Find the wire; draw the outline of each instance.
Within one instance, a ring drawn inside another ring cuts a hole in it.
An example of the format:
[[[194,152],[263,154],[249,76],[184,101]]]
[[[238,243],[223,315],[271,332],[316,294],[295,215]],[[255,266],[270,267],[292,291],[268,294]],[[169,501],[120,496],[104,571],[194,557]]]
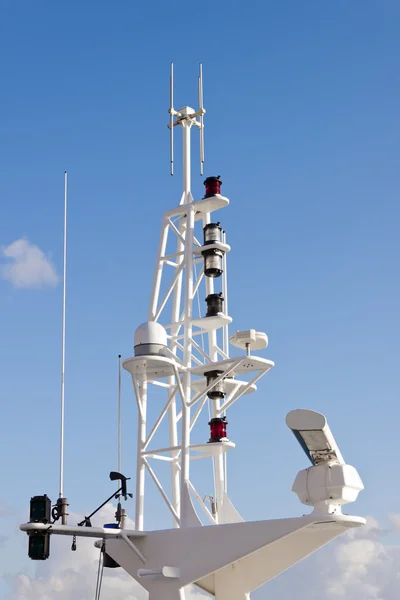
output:
[[[95,595],[95,596],[94,600],[100,600],[101,589],[102,585],[104,566],[104,558],[105,543],[104,539],[101,547],[100,550],[98,567],[97,576]]]

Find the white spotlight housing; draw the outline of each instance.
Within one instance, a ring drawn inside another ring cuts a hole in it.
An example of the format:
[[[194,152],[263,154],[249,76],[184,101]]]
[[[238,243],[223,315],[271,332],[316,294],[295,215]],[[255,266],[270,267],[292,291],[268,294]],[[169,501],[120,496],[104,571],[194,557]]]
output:
[[[299,410],[290,411],[286,418],[286,422],[310,460],[313,466],[303,470],[298,473],[292,488],[302,503],[314,507],[314,511],[323,514],[341,514],[341,505],[355,501],[359,493],[364,487],[357,470],[352,466],[345,463],[324,415],[310,410]]]
[[[324,462],[336,462],[340,464],[345,464],[343,457],[338,448],[337,444],[329,427],[325,416],[315,411],[302,409],[290,411],[286,417],[286,423],[293,433],[312,464],[317,465]]]

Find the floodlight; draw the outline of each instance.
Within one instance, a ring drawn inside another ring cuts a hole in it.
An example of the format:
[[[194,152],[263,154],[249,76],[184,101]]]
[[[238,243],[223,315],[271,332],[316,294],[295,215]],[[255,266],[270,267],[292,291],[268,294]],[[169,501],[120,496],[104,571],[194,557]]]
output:
[[[345,464],[342,455],[339,450],[337,444],[329,427],[325,416],[315,411],[302,409],[290,411],[286,417],[286,423],[293,433],[312,464],[315,465],[328,462],[332,462],[340,464]]]

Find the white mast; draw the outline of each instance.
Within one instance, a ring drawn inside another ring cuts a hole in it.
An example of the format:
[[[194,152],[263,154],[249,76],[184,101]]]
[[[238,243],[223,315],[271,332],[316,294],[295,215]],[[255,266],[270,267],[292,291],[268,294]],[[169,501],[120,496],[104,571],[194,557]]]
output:
[[[191,190],[191,133],[194,126],[200,130],[200,171],[204,160],[203,85],[201,64],[198,82],[199,109],[186,106],[176,111],[173,105],[173,65],[171,65],[170,84],[170,159],[172,175],[174,150],[173,128],[180,127],[182,131],[182,194],[179,206],[167,211],[164,215],[147,324],[140,327],[135,338],[135,351],[150,345],[143,342],[144,328],[148,332],[156,326],[168,332],[164,357],[138,355],[124,362],[124,368],[131,372],[138,408],[138,441],[137,464],[136,525],[139,530],[144,530],[145,492],[145,475],[147,471],[172,514],[175,527],[187,527],[197,518],[191,501],[198,502],[208,521],[214,524],[226,521],[223,506],[226,494],[226,472],[223,454],[235,447],[225,435],[208,443],[209,434],[205,429],[201,443],[194,444],[191,439],[196,422],[203,414],[203,422],[210,401],[212,422],[222,421],[226,410],[244,394],[255,391],[255,381],[270,369],[274,363],[265,359],[256,359],[244,367],[237,369],[240,360],[229,359],[227,326],[233,320],[223,312],[222,303],[213,315],[204,316],[206,309],[196,319],[193,313],[193,302],[197,293],[218,300],[215,284],[223,271],[222,264],[226,264],[226,255],[230,248],[222,238],[211,243],[198,240],[205,235],[202,229],[212,226],[212,213],[229,205],[229,200],[220,194],[220,179],[215,177],[206,180],[206,196],[195,202]],[[212,495],[216,502],[211,513],[202,498],[209,496],[210,489],[201,494],[195,487],[190,476],[192,458],[209,458],[210,469],[214,461],[215,485]],[[166,403],[155,422],[148,431],[146,407],[154,385],[166,388]],[[171,469],[171,495],[163,488],[157,475],[157,463],[160,459],[169,462]],[[162,426],[168,413],[167,428],[170,444],[167,448],[155,448],[151,439]],[[221,269],[211,275],[204,267],[206,258],[210,254],[215,258],[221,257]],[[171,235],[176,237],[176,252],[166,255],[167,241]],[[227,305],[227,284],[225,275],[220,284]],[[203,348],[197,341],[205,333],[208,348]],[[220,394],[211,393],[216,384],[227,390]],[[250,381],[243,381],[239,375],[250,373]],[[200,271],[195,278],[194,267],[202,264]],[[169,318],[164,317],[169,305],[171,312]],[[196,222],[200,234],[195,233]],[[259,348],[266,346],[263,340]]]

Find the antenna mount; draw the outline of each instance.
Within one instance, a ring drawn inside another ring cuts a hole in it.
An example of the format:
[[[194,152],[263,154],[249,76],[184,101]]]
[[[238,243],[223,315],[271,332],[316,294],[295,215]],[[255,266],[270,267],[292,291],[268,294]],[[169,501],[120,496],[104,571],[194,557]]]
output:
[[[196,112],[188,111],[184,109],[177,111],[174,108],[174,65],[171,61],[170,70],[170,106],[169,110],[170,120],[168,127],[170,130],[170,174],[174,176],[174,126],[182,124],[190,119],[192,125],[198,126],[200,133],[200,175],[203,175],[203,168],[205,159],[204,146],[204,116],[206,112],[203,105],[203,75],[202,62],[199,66],[198,87],[198,108]]]

